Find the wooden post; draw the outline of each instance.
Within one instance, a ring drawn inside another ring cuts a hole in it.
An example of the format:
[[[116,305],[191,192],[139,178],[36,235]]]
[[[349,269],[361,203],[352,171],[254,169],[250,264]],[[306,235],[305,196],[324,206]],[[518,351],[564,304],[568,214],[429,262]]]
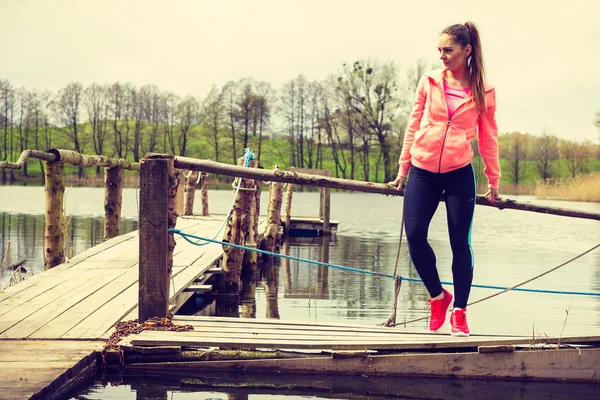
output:
[[[294,184],[288,184],[287,186],[286,197],[285,220],[284,227],[284,235],[288,235],[290,229],[291,217],[291,211],[292,197],[294,186]]]
[[[277,237],[281,223],[281,209],[283,197],[283,184],[279,182],[271,182],[271,185],[269,193],[269,203],[268,208],[267,223],[260,248],[265,251],[274,252]],[[278,166],[274,166],[274,170],[279,170]]]
[[[185,180],[185,176],[182,170],[177,173],[177,181],[182,183],[181,185],[177,185],[176,194],[176,198],[175,209],[176,211],[179,215],[183,215],[184,211],[184,196],[185,186],[184,184]]]
[[[331,230],[330,227],[330,188],[323,188],[321,189],[324,193],[323,204],[322,210],[323,228],[322,235],[330,235]]]
[[[258,226],[258,222],[260,214],[260,198],[262,186],[262,181],[258,180],[254,180],[254,190],[251,194],[251,201],[250,208],[248,212],[249,224],[249,228],[244,238],[244,245],[251,248],[258,248],[259,239]],[[259,255],[257,252],[247,251],[244,255],[242,270],[242,275],[247,278],[256,275]],[[260,162],[252,160],[249,166],[251,168],[258,168]]]
[[[64,262],[65,261],[64,248],[64,213],[63,208],[64,186],[62,173],[63,171],[63,162],[44,162],[45,184],[45,252],[44,269],[48,270]]]
[[[242,285],[241,292],[242,307],[241,316],[243,318],[256,318],[256,292],[257,278],[255,273],[254,275],[242,278],[241,285]]]
[[[192,171],[187,180],[187,185],[185,201],[185,206],[184,215],[189,216],[193,215],[193,209],[195,196],[196,186],[197,181],[199,173],[198,171]]]
[[[178,179],[173,166],[174,157],[170,155],[156,155],[145,156],[140,163],[140,201],[139,224],[139,314],[138,321],[143,322],[152,317],[164,317],[168,315],[169,309],[169,283],[172,266],[172,253],[175,246],[174,238],[172,233],[168,233],[167,228],[175,227],[176,219],[175,207]]]
[[[200,184],[201,192],[202,212],[202,216],[209,216],[208,199],[208,194],[207,190],[208,184],[208,174],[206,173],[201,173],[200,178],[201,176]]]
[[[271,257],[265,258],[263,255],[262,272],[263,279],[265,283],[264,288],[266,300],[266,318],[273,319],[278,319],[280,318],[278,306],[278,289],[279,265],[276,265],[275,261],[280,261]]]
[[[233,209],[226,226],[223,241],[238,245],[243,245],[245,237],[250,228],[250,220],[249,215],[254,194],[255,187],[253,179],[248,179],[238,178],[242,180],[241,185]],[[219,292],[222,294],[239,295],[241,273],[244,254],[244,250],[224,245],[223,268],[219,281]],[[244,165],[244,157],[237,160],[239,165]],[[234,184],[234,194],[237,187],[237,178]]]
[[[122,202],[123,174],[123,169],[116,167],[111,168],[105,168],[105,194],[104,209],[105,213],[104,224],[104,241],[117,236],[120,234],[120,222]]]

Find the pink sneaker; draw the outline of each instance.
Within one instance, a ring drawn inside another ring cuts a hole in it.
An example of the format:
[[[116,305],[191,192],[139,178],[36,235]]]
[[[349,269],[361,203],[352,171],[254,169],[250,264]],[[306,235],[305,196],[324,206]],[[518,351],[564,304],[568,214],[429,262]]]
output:
[[[468,337],[470,333],[467,323],[466,316],[466,308],[462,309],[454,309],[451,314],[450,320],[451,328],[451,336],[457,336]]]
[[[445,296],[442,300],[437,300],[429,299],[428,301],[430,304],[430,320],[429,329],[432,331],[437,331],[443,326],[449,307],[452,302],[453,297],[451,293],[444,289],[443,288],[443,292]]]

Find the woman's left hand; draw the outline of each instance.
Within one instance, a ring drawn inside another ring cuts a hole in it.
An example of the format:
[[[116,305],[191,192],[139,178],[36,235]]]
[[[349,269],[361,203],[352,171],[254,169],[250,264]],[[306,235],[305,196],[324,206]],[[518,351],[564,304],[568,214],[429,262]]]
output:
[[[494,204],[496,200],[502,199],[501,198],[498,192],[498,189],[490,189],[485,193],[484,197],[492,204]]]

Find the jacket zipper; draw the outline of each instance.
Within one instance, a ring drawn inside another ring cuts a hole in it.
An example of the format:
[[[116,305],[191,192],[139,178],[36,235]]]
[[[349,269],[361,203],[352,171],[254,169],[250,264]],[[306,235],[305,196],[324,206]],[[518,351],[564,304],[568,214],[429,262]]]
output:
[[[438,169],[438,173],[441,173],[441,168],[443,152],[445,145],[447,134],[451,124],[451,120],[457,112],[465,103],[463,101],[457,108],[454,112],[452,117],[448,118],[444,135],[444,137],[440,151],[440,155]],[[448,108],[445,96],[445,92],[443,88],[436,82],[436,86],[440,89],[445,106],[447,115],[448,115]]]
[[[442,144],[442,146],[440,152],[439,164],[438,169],[438,173],[441,173],[441,167],[443,152],[445,145],[447,134],[451,124],[451,117],[447,122],[444,137]]]

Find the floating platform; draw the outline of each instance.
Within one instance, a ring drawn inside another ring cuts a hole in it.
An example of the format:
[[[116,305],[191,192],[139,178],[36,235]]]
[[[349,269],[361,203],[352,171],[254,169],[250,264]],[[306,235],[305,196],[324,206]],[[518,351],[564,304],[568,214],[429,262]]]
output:
[[[289,233],[290,236],[305,236],[303,237],[322,236],[323,234],[323,219],[316,217],[298,217],[295,216],[291,217]],[[337,231],[339,223],[339,221],[331,220],[330,223],[330,228],[331,232]]]
[[[379,376],[414,376],[592,382],[596,382],[600,369],[600,337],[546,337],[534,340],[530,337],[491,335],[473,335],[467,338],[456,338],[447,334],[407,331],[397,328],[375,327],[356,325],[284,321],[272,319],[254,319],[178,316],[172,321],[179,324],[190,324],[194,330],[181,332],[165,331],[144,331],[121,340],[126,354],[156,353],[146,362],[139,356],[136,362],[126,365],[126,371],[138,373],[163,373],[184,375],[194,371],[209,370],[238,371],[268,373],[337,374]],[[217,361],[197,352],[198,361],[191,361],[181,357],[183,349],[204,349],[207,354],[218,349],[245,350],[254,355],[228,360],[221,358]],[[162,361],[157,355],[161,348],[163,352]],[[268,352],[276,354],[269,359]],[[267,355],[257,355],[262,350]]]

